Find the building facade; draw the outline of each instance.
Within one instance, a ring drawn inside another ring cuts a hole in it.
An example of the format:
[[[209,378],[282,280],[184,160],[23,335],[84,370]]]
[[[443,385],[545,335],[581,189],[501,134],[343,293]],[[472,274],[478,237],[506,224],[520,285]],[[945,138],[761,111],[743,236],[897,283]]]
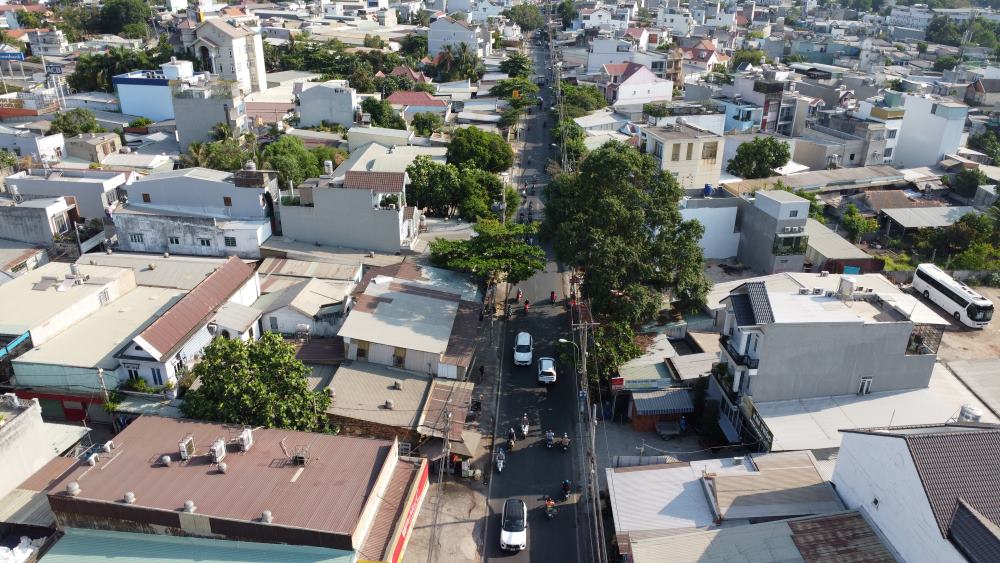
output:
[[[725,141],[722,136],[700,128],[685,124],[669,124],[661,126],[641,128],[640,141],[643,150],[657,160],[661,170],[671,173],[683,189],[698,189],[717,186],[720,178],[722,163],[722,155]]]

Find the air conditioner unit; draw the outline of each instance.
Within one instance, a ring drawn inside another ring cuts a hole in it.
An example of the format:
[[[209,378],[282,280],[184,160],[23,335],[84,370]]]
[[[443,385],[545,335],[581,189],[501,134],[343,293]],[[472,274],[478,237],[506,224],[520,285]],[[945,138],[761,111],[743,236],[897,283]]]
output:
[[[188,435],[179,442],[179,446],[180,460],[185,461],[195,455],[195,446],[192,435]]]
[[[822,295],[824,294],[824,290],[821,288],[815,288],[812,290],[812,294],[815,295]]]
[[[242,430],[239,436],[238,441],[239,447],[241,452],[246,452],[250,450],[253,444],[253,436],[251,427],[247,427]]]
[[[787,226],[783,228],[784,233],[790,233],[792,228],[793,227],[787,227]]]
[[[220,463],[226,457],[227,451],[225,439],[218,438],[212,445],[210,449],[211,456],[214,463]]]
[[[799,288],[798,294],[801,295],[807,295],[811,294],[811,290],[808,288]]]

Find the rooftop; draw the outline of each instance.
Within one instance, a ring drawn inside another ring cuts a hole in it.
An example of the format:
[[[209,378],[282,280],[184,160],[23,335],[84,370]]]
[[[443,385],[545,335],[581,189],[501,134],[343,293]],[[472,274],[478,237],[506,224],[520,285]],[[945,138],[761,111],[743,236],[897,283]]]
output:
[[[996,423],[1000,420],[986,409],[978,399],[942,365],[938,363],[933,370],[928,388],[900,391],[879,392],[861,396],[851,395],[755,403],[755,407],[773,434],[772,451],[836,448],[841,444],[840,430],[881,427],[886,424],[911,425],[942,423],[953,418],[963,405],[972,405],[984,411],[983,422]]]
[[[342,181],[348,171],[392,172],[405,173],[406,169],[418,156],[425,155],[438,162],[444,163],[446,154],[446,147],[388,146],[378,143],[370,143],[359,149],[353,151],[349,158],[339,165],[333,175],[333,182]]]
[[[802,189],[809,192],[825,192],[904,183],[904,177],[901,171],[889,166],[870,166],[864,167],[846,168],[806,172],[768,178],[728,182],[723,184],[725,189],[736,195],[752,192],[772,186],[779,180],[793,190]]]
[[[135,493],[134,507],[177,513],[187,500],[195,501],[198,515],[246,523],[257,522],[265,509],[271,511],[275,522],[283,526],[350,535],[357,530],[359,518],[392,447],[393,442],[273,429],[254,429],[253,445],[246,453],[226,456],[227,471],[223,474],[214,469],[208,449],[216,439],[230,437],[230,428],[220,424],[158,417],[139,417],[115,437],[116,450],[114,455],[100,460],[94,468],[83,463],[58,481],[50,496],[63,498],[68,502],[82,501],[119,507],[125,490]],[[178,442],[191,434],[196,448],[195,455],[185,463],[179,460]],[[309,460],[306,466],[295,465],[284,450],[294,452],[299,445],[308,446]],[[80,494],[73,498],[65,494],[67,484],[74,481],[80,485]],[[172,455],[170,467],[157,462],[163,455]]]
[[[963,216],[969,213],[976,213],[976,208],[969,206],[953,206],[951,207],[933,207],[883,208],[882,212],[903,228],[912,229],[947,227],[955,223]]]
[[[158,254],[118,253],[111,254],[99,253],[90,253],[83,256],[77,260],[77,264],[83,265],[131,268],[135,274],[137,284],[143,286],[172,288],[190,290],[203,281],[206,277],[226,263],[226,258],[179,256],[172,255],[168,257]]]
[[[387,425],[416,430],[419,423],[431,382],[431,376],[367,362],[355,362],[345,361],[336,371],[329,387],[335,390],[335,397],[327,412],[342,417],[369,421]],[[394,406],[389,410],[385,405],[390,399]]]
[[[338,334],[345,338],[349,338],[438,354],[443,354],[446,349],[458,309],[460,296],[438,292],[430,293],[418,287],[388,278],[375,278],[368,286],[345,321]]]
[[[156,318],[178,301],[185,292],[177,289],[146,287],[137,287],[64,330],[43,344],[35,347],[13,360],[17,364],[42,364],[114,370],[120,365],[114,355],[122,346],[127,344]]]
[[[174,563],[185,560],[191,560],[194,552],[199,563],[268,563],[279,561],[286,563],[353,563],[355,559],[354,552],[307,546],[242,542],[190,537],[71,528],[65,528],[65,534],[44,556],[46,563],[106,563],[110,561],[134,559],[140,553],[143,563]]]
[[[360,263],[354,264],[341,264],[268,257],[263,260],[258,270],[258,274],[266,279],[270,275],[348,281],[352,281],[360,278],[361,268]]]
[[[996,377],[1000,372],[1000,358],[984,358],[971,360],[960,360],[948,362],[946,367],[953,373],[996,415],[1000,416],[1000,377]]]
[[[642,128],[642,132],[650,134],[659,139],[666,140],[678,140],[696,138],[720,138],[722,137],[710,131],[705,130],[689,125],[679,125],[648,127]]]
[[[96,299],[97,294],[116,280],[132,275],[129,271],[121,268],[97,266],[80,266],[81,274],[90,276],[89,280],[81,285],[70,284],[65,290],[60,292],[63,282],[50,280],[61,280],[71,273],[69,263],[49,263],[24,274],[0,286],[0,300],[5,304],[0,309],[0,334],[22,334],[43,324],[54,316],[66,310],[75,304],[90,298]]]
[[[872,257],[850,242],[815,219],[807,218],[806,234],[809,238],[808,246],[827,259],[868,259]]]
[[[279,290],[263,294],[252,306],[263,313],[269,313],[287,307],[308,317],[315,317],[321,314],[324,308],[338,305],[337,310],[347,297],[349,286],[343,282],[331,281],[316,279],[302,279],[289,286]]]

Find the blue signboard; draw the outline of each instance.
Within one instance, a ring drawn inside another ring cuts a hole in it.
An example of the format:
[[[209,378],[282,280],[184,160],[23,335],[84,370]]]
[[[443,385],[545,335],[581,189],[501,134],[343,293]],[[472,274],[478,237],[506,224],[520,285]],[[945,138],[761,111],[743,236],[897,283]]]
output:
[[[51,75],[63,75],[63,66],[60,64],[46,64],[45,67],[46,72]]]
[[[24,54],[19,52],[0,52],[0,61],[24,61]]]

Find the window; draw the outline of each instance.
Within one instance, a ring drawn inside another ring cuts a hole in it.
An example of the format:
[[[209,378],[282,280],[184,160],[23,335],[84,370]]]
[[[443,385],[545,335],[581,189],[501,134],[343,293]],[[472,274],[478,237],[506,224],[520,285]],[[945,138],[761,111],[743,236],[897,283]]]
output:
[[[66,216],[65,214],[54,215],[52,219],[54,228],[57,233],[64,233],[68,231],[69,227]]]
[[[269,316],[269,322],[271,331],[273,331],[277,332],[278,330],[278,321],[277,317],[273,316]]]
[[[129,238],[130,242],[135,243],[141,244],[144,243],[144,234],[134,233],[129,235]]]
[[[224,237],[224,243],[226,247],[236,247],[237,245],[236,238],[234,237]]]
[[[892,148],[886,148],[884,151],[884,158],[889,158],[892,156],[893,150]]]
[[[406,350],[404,348],[394,347],[393,362],[393,366],[399,368],[403,368],[405,364],[405,355]]]
[[[710,142],[703,145],[702,154],[702,160],[713,160],[713,161],[717,158],[718,142]]]
[[[109,297],[109,293],[108,289],[104,289],[98,294],[99,304],[104,305],[110,301]]]
[[[798,210],[790,210],[789,212],[789,216],[790,218],[794,218],[798,216]]]
[[[211,245],[211,240],[209,239],[203,238],[199,238],[199,245],[203,247],[210,247]]]
[[[693,151],[694,143],[689,143],[687,144],[686,155],[686,160],[691,160],[693,155]]]
[[[658,159],[662,159],[663,155],[663,149],[664,147],[662,142],[656,141],[654,145],[654,154]]]
[[[125,365],[128,376],[129,379],[134,381],[140,378],[138,365]]]
[[[850,161],[854,161],[855,159],[855,154],[853,153],[849,155],[849,159]]]
[[[866,395],[871,393],[872,377],[862,377],[860,383],[858,393],[860,395]]]
[[[159,386],[163,386],[163,379],[161,369],[154,366],[151,370],[154,385]]]
[[[228,207],[232,207],[232,202],[231,197],[225,196],[224,195],[223,200],[224,206]]]
[[[890,129],[888,130],[887,131],[887,138],[891,139],[896,138],[898,131],[894,129]]]
[[[366,341],[362,341],[358,340],[356,346],[356,358],[359,360],[363,359],[367,359],[367,355],[369,343]]]
[[[680,158],[681,146],[680,142],[672,144],[672,148],[671,161],[678,161]]]
[[[168,239],[168,244],[173,245],[179,245],[180,243],[180,238],[176,236],[169,236]]]
[[[145,203],[150,203],[151,199],[150,194],[146,193],[142,193],[142,201]]]

